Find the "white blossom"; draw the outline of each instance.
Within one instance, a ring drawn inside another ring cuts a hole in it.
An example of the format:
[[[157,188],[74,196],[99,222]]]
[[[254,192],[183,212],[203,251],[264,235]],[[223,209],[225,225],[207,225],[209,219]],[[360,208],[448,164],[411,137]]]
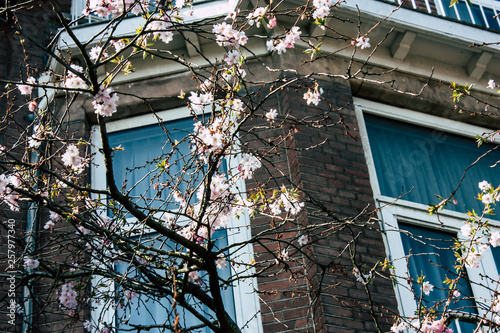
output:
[[[356,39],[356,46],[362,48],[360,49],[370,48],[371,46],[369,42],[369,38],[367,38],[363,36],[362,36]]]
[[[472,229],[471,225],[468,223],[464,224],[461,228],[461,232],[464,237],[469,237],[470,233],[471,233]]]
[[[28,268],[35,269],[39,266],[39,261],[37,259],[29,258],[31,257],[26,257],[22,260],[24,260],[24,267]]]
[[[491,189],[492,189],[492,185],[488,182],[485,180],[481,181],[483,182],[479,182],[478,186],[481,191],[486,192]]]
[[[500,232],[494,232],[490,235],[490,239],[489,243],[492,245],[490,246],[496,247],[500,246]]]
[[[308,236],[306,234],[302,234],[298,239],[297,241],[300,246],[302,246],[306,245],[309,241]]]
[[[277,110],[275,109],[270,109],[265,115],[265,116],[268,121],[272,121],[275,120],[278,114]]]
[[[422,285],[422,292],[426,295],[428,295],[433,291],[434,287],[432,284],[427,281],[424,281]]]

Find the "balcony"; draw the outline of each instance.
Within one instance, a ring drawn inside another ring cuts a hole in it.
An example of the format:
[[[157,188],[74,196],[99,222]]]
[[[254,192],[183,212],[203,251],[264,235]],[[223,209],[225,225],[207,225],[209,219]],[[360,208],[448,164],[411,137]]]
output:
[[[500,12],[500,1],[492,0],[472,0],[468,1],[464,0],[459,0],[454,6],[450,7],[450,0],[394,0],[391,2],[403,3],[403,6],[408,7],[431,14],[437,15],[462,22],[489,29],[500,31],[500,18],[498,17]]]

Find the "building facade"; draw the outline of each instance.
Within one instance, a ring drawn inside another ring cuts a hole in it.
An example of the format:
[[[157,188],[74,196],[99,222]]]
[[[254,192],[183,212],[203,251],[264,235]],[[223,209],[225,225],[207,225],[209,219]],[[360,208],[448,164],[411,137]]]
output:
[[[448,297],[444,280],[452,275],[455,258],[451,246],[460,233],[469,210],[481,211],[482,207],[475,198],[479,181],[487,180],[496,187],[500,180],[493,166],[499,160],[497,152],[490,153],[467,172],[458,191],[454,194],[455,204],[450,203],[437,215],[428,215],[428,205],[439,203],[459,186],[464,171],[492,146],[485,145],[478,151],[473,137],[497,129],[499,124],[496,90],[487,89],[489,80],[500,80],[497,5],[494,1],[468,2],[460,1],[453,8],[442,1],[404,1],[401,5],[392,1],[365,0],[348,2],[335,8],[341,20],[332,18],[326,31],[313,24],[301,24],[301,29],[314,37],[322,52],[314,60],[304,51],[311,46],[303,42],[283,53],[269,52],[264,39],[250,39],[245,67],[253,91],[259,92],[258,83],[292,77],[285,69],[292,69],[303,75],[314,73],[322,92],[322,100],[316,105],[307,103],[295,85],[285,87],[264,102],[262,110],[276,109],[279,118],[308,120],[288,123],[259,132],[252,128],[269,122],[261,116],[240,134],[249,147],[265,150],[271,148],[248,133],[257,133],[262,139],[284,137],[279,153],[266,161],[265,166],[241,187],[253,189],[273,176],[275,180],[296,184],[307,204],[293,223],[283,225],[272,234],[243,252],[263,267],[282,251],[276,239],[296,244],[297,233],[287,232],[288,228],[306,233],[310,240],[290,261],[286,271],[274,266],[248,283],[233,286],[224,297],[226,309],[245,332],[388,332],[400,315],[411,319],[421,304],[415,300],[422,294],[421,284],[415,282],[422,276],[437,289],[425,303],[428,307]],[[187,130],[192,125],[181,123],[189,114],[185,100],[177,97],[199,88],[183,65],[160,57],[134,62],[135,72],[115,77],[112,88],[120,94],[116,113],[106,121],[110,140],[125,147],[125,151],[142,152],[121,156],[121,164],[153,158],[162,136],[149,127],[158,121],[149,115],[153,109],[171,132]],[[58,332],[72,329],[83,331],[82,323],[90,319],[96,332],[116,316],[101,305],[91,303],[76,317],[59,316],[56,310],[42,318],[33,318],[30,327],[34,332]],[[165,49],[177,52],[200,68],[208,67],[210,59],[223,58],[224,50],[211,40],[188,33],[181,38],[177,35]],[[64,123],[73,138],[96,139],[98,126],[90,95],[82,95],[73,101]],[[462,283],[455,288],[464,296],[454,306],[462,311],[480,316],[490,312],[479,306],[478,300],[492,299],[495,282]],[[229,231],[220,237],[230,243],[238,243],[269,229],[270,217],[233,221],[231,227],[247,231],[233,234]],[[227,14],[235,8],[237,2],[230,0],[194,2],[193,21]],[[465,271],[471,281],[481,281],[484,276],[498,277],[500,256],[493,249],[484,254],[479,268]],[[90,17],[89,22],[82,22],[73,30],[78,39],[85,42],[97,34],[105,21]],[[160,319],[165,306],[145,303],[151,318],[140,315],[118,329],[132,329],[134,323],[148,324]],[[87,180],[93,187],[105,189],[104,161],[95,161]],[[474,83],[473,98],[453,99],[452,82],[463,85]],[[475,326],[454,320],[451,327],[457,332],[472,332]],[[59,39],[59,49],[76,49],[69,36],[63,33]],[[359,36],[369,38],[371,48],[349,47]],[[42,226],[46,214],[38,218],[37,240],[47,235]],[[64,111],[66,96],[56,94],[53,101]],[[130,18],[130,25],[121,33],[126,37],[140,18]],[[250,2],[240,4],[240,8],[251,11],[261,5]],[[82,2],[74,1],[72,14],[78,15]],[[102,76],[115,65],[109,62],[102,71]],[[270,33],[262,28],[255,35]],[[57,65],[52,61],[52,70],[57,73]],[[290,0],[289,7],[301,5]],[[131,177],[133,173],[125,173],[121,178]]]

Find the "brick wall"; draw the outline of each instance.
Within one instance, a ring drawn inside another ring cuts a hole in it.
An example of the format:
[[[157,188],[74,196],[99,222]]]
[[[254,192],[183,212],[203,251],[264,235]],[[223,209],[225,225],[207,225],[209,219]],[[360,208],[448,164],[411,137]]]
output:
[[[6,89],[6,83],[10,81],[14,82],[25,80],[28,76],[39,77],[42,72],[46,70],[47,54],[36,45],[46,45],[54,34],[58,26],[51,5],[46,1],[38,1],[25,8],[3,14],[0,26],[0,78],[3,82],[0,86],[0,144],[9,147],[19,140],[21,133],[28,136],[30,133],[32,124],[28,117],[27,103],[31,100],[30,96],[21,96],[14,85]],[[8,220],[12,218],[15,222],[15,242],[16,262],[15,269],[18,271],[22,270],[24,251],[26,246],[25,233],[28,210],[27,204],[23,202],[20,206],[20,211],[16,213],[11,212],[6,206],[2,205],[1,213],[0,242],[0,270],[5,273],[8,251]],[[0,296],[0,332],[21,332],[22,328],[21,322],[22,316],[16,312],[15,326],[8,322],[11,318],[7,317],[8,303],[12,298],[6,296],[10,287],[2,278]],[[11,151],[14,158],[29,157],[31,152],[25,150],[24,145],[20,145],[17,149]],[[69,12],[70,0],[58,0],[53,2],[64,12]],[[32,332],[46,332],[61,331],[55,326],[51,326],[49,330],[34,326]],[[19,304],[23,303],[23,292],[21,288],[17,288],[14,299]],[[46,316],[34,318],[34,321],[46,320],[51,322],[55,322],[50,314]],[[15,25],[22,27],[25,36],[16,33]],[[37,282],[32,290],[35,295],[40,295]],[[40,235],[37,228],[34,237],[39,239]],[[34,89],[31,97],[37,98],[36,89]],[[39,303],[34,302],[36,312],[36,305],[41,306],[45,302]],[[10,0],[10,4],[19,3]],[[40,223],[34,222],[38,227]],[[4,168],[0,174],[5,172]],[[38,211],[35,215],[39,216]]]

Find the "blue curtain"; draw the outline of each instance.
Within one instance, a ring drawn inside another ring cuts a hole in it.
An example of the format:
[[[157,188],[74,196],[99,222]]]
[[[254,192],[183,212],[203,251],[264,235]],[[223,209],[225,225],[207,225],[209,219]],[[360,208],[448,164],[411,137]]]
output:
[[[406,192],[411,191],[402,199],[423,204],[436,204],[440,202],[436,195],[446,197],[454,190],[463,174],[464,170],[492,146],[485,144],[478,148],[474,139],[459,136],[367,114],[365,118],[368,134],[381,194],[392,197],[397,197]],[[478,183],[486,179],[495,186],[500,184],[500,178],[497,168],[489,168],[500,159],[500,151],[494,151],[469,170],[459,190],[455,196],[458,205],[450,204],[445,208],[461,212],[465,212],[474,209],[480,213],[485,205],[475,198],[479,192]]]

